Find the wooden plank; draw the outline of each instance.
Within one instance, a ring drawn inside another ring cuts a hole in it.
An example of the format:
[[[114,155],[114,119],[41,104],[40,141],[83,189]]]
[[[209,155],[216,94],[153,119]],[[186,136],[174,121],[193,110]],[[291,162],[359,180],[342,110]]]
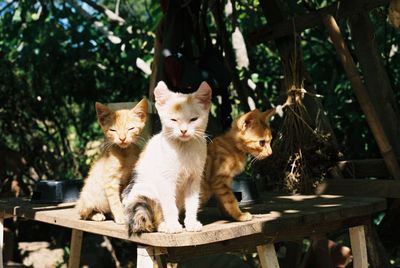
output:
[[[267,243],[269,244],[261,245],[257,246],[257,250],[260,262],[262,268],[279,268],[279,265],[275,250],[274,245],[273,243]]]
[[[4,219],[2,218],[0,218],[0,268],[3,268],[3,249],[4,243],[3,245],[4,241]]]
[[[368,263],[367,252],[365,236],[364,226],[356,226],[358,227],[353,227],[349,228],[350,239],[352,252],[353,256],[353,267],[356,268],[363,268],[368,267]]]
[[[285,226],[279,230],[265,230],[265,233],[261,233],[249,236],[236,238],[231,240],[223,241],[202,245],[179,247],[168,247],[168,261],[173,262],[178,262],[187,260],[191,258],[196,257],[219,253],[234,252],[256,252],[256,245],[286,241],[296,241],[312,235],[322,235],[339,230],[346,230],[350,227],[362,225],[369,223],[371,220],[370,216],[365,217],[349,218],[349,219],[330,222],[314,224],[299,224],[297,225]]]
[[[70,256],[69,257],[68,268],[79,268],[81,253],[81,252],[83,233],[82,231],[76,229],[72,229],[71,240]]]
[[[15,204],[15,212],[17,216],[88,232],[109,236],[158,247],[173,247],[196,246],[202,245],[259,234],[270,236],[283,233],[288,229],[303,226],[319,226],[329,222],[336,221],[340,222],[350,219],[361,218],[385,209],[387,204],[383,198],[361,198],[326,195],[300,196],[282,196],[272,195],[263,197],[264,203],[246,208],[254,214],[253,220],[246,222],[234,222],[227,220],[222,220],[216,208],[211,210],[212,214],[208,215],[208,209],[201,213],[200,217],[205,225],[202,231],[193,233],[185,232],[177,234],[153,233],[147,233],[137,236],[128,237],[126,227],[116,224],[112,221],[97,222],[80,220],[77,211],[71,206],[62,205],[56,206],[26,203]],[[208,220],[203,220],[202,213],[207,215]]]
[[[247,38],[249,45],[256,45],[261,43],[278,39],[286,36],[293,35],[294,25],[297,32],[301,32],[305,30],[313,27],[322,25],[322,18],[327,15],[335,16],[338,20],[348,18],[348,17],[361,11],[368,11],[378,7],[383,6],[389,3],[389,0],[363,0],[363,4],[360,6],[355,6],[352,0],[348,0],[344,1],[339,1],[327,7],[317,10],[313,12],[282,21],[282,22],[267,25],[249,34]]]
[[[333,179],[331,180],[327,180],[318,185],[315,191],[317,195],[318,194],[346,195],[353,196],[371,197],[394,198],[400,198],[400,181],[390,180],[385,180],[379,179],[375,180],[361,179]]]
[[[165,263],[161,260],[161,255],[165,255],[167,250],[160,248],[147,246],[139,245],[137,247],[137,266],[135,267],[151,268],[156,267],[162,268],[163,267],[167,267]]]
[[[390,174],[387,168],[383,159],[379,158],[380,159],[370,159],[350,160],[340,161],[335,165],[343,175],[346,178],[359,178],[368,177],[385,178],[389,178]]]

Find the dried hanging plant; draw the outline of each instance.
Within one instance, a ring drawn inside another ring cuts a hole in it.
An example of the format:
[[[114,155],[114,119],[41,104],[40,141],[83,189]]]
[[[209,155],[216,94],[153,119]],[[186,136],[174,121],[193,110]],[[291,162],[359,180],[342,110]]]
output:
[[[284,111],[282,124],[272,143],[273,153],[273,157],[264,163],[267,165],[266,172],[279,179],[279,183],[280,189],[290,193],[313,193],[315,186],[326,177],[327,169],[336,159],[337,154],[334,150],[329,140],[329,135],[324,135],[318,128],[318,122],[312,122],[306,108],[303,103],[303,99],[306,95],[312,95],[303,88],[304,74],[301,50],[297,36],[295,34],[295,45],[291,55],[286,56],[287,62],[284,62],[287,91],[287,100],[284,106]],[[333,154],[335,159],[331,159]]]

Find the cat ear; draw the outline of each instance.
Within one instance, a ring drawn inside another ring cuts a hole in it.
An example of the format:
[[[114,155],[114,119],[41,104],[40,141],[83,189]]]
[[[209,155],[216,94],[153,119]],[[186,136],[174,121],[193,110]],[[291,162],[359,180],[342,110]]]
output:
[[[104,124],[106,120],[112,113],[112,112],[107,106],[100,103],[101,102],[96,102],[95,105],[97,116],[98,119],[101,125],[105,125]]]
[[[266,122],[268,123],[272,116],[276,114],[276,110],[277,109],[273,108],[271,109],[270,109],[262,113],[263,116],[265,121]]]
[[[196,92],[194,94],[195,98],[202,104],[205,110],[208,110],[211,102],[212,92],[212,90],[208,83],[205,81],[203,81]]]
[[[253,120],[252,112],[248,112],[240,117],[239,118],[237,121],[237,126],[240,130],[244,131],[250,127],[253,123],[254,119]]]
[[[167,86],[163,81],[159,81],[157,85],[154,90],[155,101],[157,106],[162,106],[169,98],[171,94]]]
[[[146,98],[144,98],[138,103],[137,103],[135,107],[130,110],[139,117],[143,122],[145,121],[147,117],[148,107],[148,102]]]

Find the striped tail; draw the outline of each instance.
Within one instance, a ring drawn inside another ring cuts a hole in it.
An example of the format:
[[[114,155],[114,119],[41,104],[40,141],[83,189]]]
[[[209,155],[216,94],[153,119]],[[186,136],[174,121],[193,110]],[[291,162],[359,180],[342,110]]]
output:
[[[151,232],[156,231],[158,226],[163,219],[161,208],[159,204],[155,201],[147,197],[143,196],[139,196],[131,203],[125,208],[125,212],[127,216],[128,232],[129,236],[135,233],[140,234],[146,232]]]

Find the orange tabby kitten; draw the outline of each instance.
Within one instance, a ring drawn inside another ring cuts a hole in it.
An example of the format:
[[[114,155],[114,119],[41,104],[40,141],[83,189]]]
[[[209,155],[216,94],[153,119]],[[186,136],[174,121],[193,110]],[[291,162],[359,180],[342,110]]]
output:
[[[147,99],[142,99],[133,109],[121,109],[114,111],[108,107],[100,103],[96,102],[96,109],[98,120],[106,138],[104,149],[100,156],[94,163],[90,170],[76,205],[81,219],[85,219],[97,221],[102,221],[106,219],[106,215],[111,213],[116,223],[123,224],[125,221],[120,195],[122,191],[128,183],[131,176],[132,170],[139,156],[140,150],[134,142],[138,139],[145,125],[147,116],[148,104]]]
[[[213,194],[218,202],[221,211],[234,219],[238,221],[246,221],[251,220],[252,216],[249,212],[243,213],[240,209],[237,201],[231,189],[233,177],[241,173],[245,168],[248,153],[256,159],[260,160],[272,155],[272,150],[270,144],[272,137],[271,131],[269,125],[269,120],[275,112],[275,109],[271,109],[265,112],[261,112],[256,109],[243,115],[234,121],[230,129],[225,133],[215,138],[208,144],[207,159],[205,170],[204,178],[202,182],[201,197],[201,203],[204,205]]]

